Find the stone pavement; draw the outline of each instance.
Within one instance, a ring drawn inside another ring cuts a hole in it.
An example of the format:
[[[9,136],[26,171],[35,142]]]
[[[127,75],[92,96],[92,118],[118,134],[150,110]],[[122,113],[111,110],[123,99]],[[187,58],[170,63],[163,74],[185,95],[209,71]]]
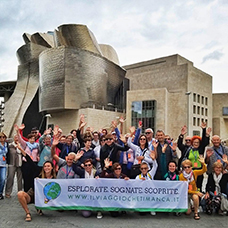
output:
[[[92,217],[88,218],[83,218],[79,212],[73,211],[66,211],[62,212],[56,211],[44,211],[44,216],[39,216],[36,212],[35,208],[33,204],[29,205],[30,210],[31,208],[32,222],[24,222],[25,213],[17,201],[16,191],[15,188],[11,198],[9,199],[0,200],[0,213],[1,217],[0,224],[0,228],[7,228],[12,227],[16,228],[21,227],[40,227],[44,228],[46,227],[50,228],[55,227],[66,227],[64,228],[73,227],[99,228],[103,227],[116,228],[141,227],[139,228],[147,227],[145,228],[151,227],[155,228],[158,227],[162,228],[177,227],[187,227],[189,228],[195,226],[202,228],[209,227],[217,228],[228,227],[228,216],[223,216],[215,215],[209,216],[200,212],[201,218],[198,222],[193,219],[193,213],[189,216],[183,214],[179,217],[173,215],[173,213],[159,213],[155,216],[151,216],[150,214],[146,214],[145,216],[141,216],[137,213],[127,212],[127,215],[122,215],[117,218],[112,218],[108,212],[103,212],[103,219],[97,219],[95,212]]]

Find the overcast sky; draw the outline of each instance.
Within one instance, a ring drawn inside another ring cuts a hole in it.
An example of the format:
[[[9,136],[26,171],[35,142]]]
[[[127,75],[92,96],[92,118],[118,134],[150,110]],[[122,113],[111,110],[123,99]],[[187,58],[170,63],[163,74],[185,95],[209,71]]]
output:
[[[213,92],[228,92],[228,80],[227,76],[228,66],[227,55],[228,57],[228,0],[164,0],[160,1],[156,0],[0,0],[0,81],[16,80],[17,76],[17,68],[18,62],[16,56],[16,50],[24,44],[22,37],[23,32],[30,33],[52,31],[62,24],[83,24],[88,26],[95,36],[98,42],[111,45],[117,52],[121,65],[125,65],[171,55],[178,54],[193,62],[195,67],[213,76]]]

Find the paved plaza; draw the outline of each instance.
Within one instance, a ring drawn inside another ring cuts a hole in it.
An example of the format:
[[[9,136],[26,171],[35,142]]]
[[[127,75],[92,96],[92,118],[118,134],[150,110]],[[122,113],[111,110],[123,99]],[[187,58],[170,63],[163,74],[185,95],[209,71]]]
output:
[[[17,201],[16,191],[15,188],[11,198],[9,199],[0,200],[0,213],[1,217],[0,228],[19,227],[49,227],[47,228],[56,227],[66,227],[64,228],[73,227],[100,228],[102,227],[117,228],[140,227],[140,228],[147,227],[145,228],[151,227],[155,228],[158,227],[162,228],[177,227],[192,227],[194,226],[202,228],[207,227],[211,227],[215,228],[220,227],[228,227],[228,216],[223,216],[217,215],[209,216],[203,213],[200,214],[202,218],[198,221],[193,220],[193,213],[189,216],[182,214],[179,218],[171,213],[157,213],[156,217],[148,214],[141,216],[137,213],[127,212],[127,214],[119,216],[118,218],[112,218],[108,212],[103,212],[103,219],[97,219],[95,212],[91,218],[83,218],[79,212],[73,211],[66,211],[62,212],[56,211],[44,211],[44,216],[39,216],[36,212],[35,208],[33,204],[29,205],[30,210],[31,208],[32,222],[24,222],[25,213]]]

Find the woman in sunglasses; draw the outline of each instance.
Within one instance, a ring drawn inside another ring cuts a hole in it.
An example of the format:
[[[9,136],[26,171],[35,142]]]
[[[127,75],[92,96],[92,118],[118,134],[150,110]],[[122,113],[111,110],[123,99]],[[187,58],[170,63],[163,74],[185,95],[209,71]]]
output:
[[[79,171],[78,173],[78,175],[79,173],[81,177],[92,179],[90,178],[96,178],[97,180],[98,176],[98,172],[93,168],[92,159],[87,159],[83,162],[84,166],[83,165],[84,169],[84,170],[81,169],[82,174],[80,174],[80,169],[80,167],[78,167],[77,171]],[[92,211],[86,210],[82,210],[82,216],[86,218],[90,217],[92,215]],[[103,217],[101,212],[99,210],[97,213],[97,218],[100,219]]]
[[[182,162],[182,164],[183,172],[181,173],[179,177],[180,181],[188,181],[188,190],[189,206],[188,210],[186,213],[186,214],[190,214],[191,213],[191,209],[190,200],[191,198],[193,200],[194,212],[194,218],[195,220],[199,220],[200,218],[198,211],[200,198],[203,196],[203,193],[199,191],[196,184],[198,175],[201,175],[207,171],[207,166],[206,168],[205,162],[203,156],[200,156],[198,160],[201,164],[202,165],[202,169],[198,170],[193,170],[192,167],[192,162],[189,160],[188,159]]]
[[[101,172],[100,177],[105,178],[111,178],[122,179],[129,180],[129,176],[128,178],[125,174],[122,173],[122,169],[120,164],[117,162],[112,165],[112,172],[110,173],[106,171],[109,169],[110,164],[110,160],[111,159],[107,158],[104,160],[105,166],[103,169],[102,174]]]
[[[5,184],[6,176],[6,164],[10,163],[9,162],[9,156],[7,156],[9,150],[8,145],[8,143],[6,141],[6,135],[2,132],[0,132],[0,200],[4,199],[3,194],[3,189]]]
[[[112,171],[110,174],[108,171],[110,165],[110,161],[109,158],[107,158],[104,160],[105,166],[103,169],[102,173],[100,175],[101,178],[109,178],[122,179],[129,180],[129,176],[128,178],[125,174],[122,173],[122,169],[120,164],[117,162],[112,165]],[[117,211],[110,211],[110,213],[112,217],[116,217],[119,216],[119,212]],[[125,213],[124,211],[123,213]]]
[[[131,177],[132,178],[134,179],[136,176],[140,174],[140,164],[143,162],[147,163],[149,168],[150,169],[151,169],[153,161],[153,160],[150,155],[151,153],[149,149],[148,148],[148,143],[147,138],[145,134],[142,134],[139,136],[138,145],[133,144],[132,141],[132,137],[134,133],[131,129],[133,128],[130,128],[131,137],[129,137],[127,143],[130,148],[134,151],[135,158],[134,160],[134,164],[132,168]],[[133,173],[133,169],[135,169],[134,171]],[[138,169],[137,167],[138,165]]]

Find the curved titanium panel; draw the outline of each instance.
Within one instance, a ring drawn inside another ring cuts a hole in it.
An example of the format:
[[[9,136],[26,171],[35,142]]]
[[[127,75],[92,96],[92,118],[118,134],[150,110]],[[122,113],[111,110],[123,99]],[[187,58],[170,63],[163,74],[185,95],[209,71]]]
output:
[[[54,39],[52,35],[45,33],[37,33],[39,32],[35,33],[31,36],[31,42],[33,42],[33,43],[41,45],[49,48],[54,47]]]
[[[22,46],[18,49],[16,55],[17,53],[17,58],[19,62],[19,64],[24,64],[29,62],[33,59],[37,59],[39,58],[39,54],[43,51],[47,49],[48,48],[31,42]]]
[[[101,54],[101,51],[99,46],[92,32],[84,25],[68,24],[66,25],[62,25],[58,27],[59,31],[60,32],[55,33],[58,37],[59,44],[62,46],[79,48],[90,51],[96,53]]]
[[[102,105],[107,105],[107,103],[114,103],[114,97],[125,75],[125,70],[103,57],[94,53],[86,51],[85,50],[71,47],[61,47],[45,50],[40,56],[40,111],[48,110],[69,109],[79,109],[82,104],[91,103]]]
[[[105,57],[116,64],[120,65],[119,64],[119,61],[118,56],[116,52],[112,46],[104,44],[99,44],[101,50],[104,57]]]

